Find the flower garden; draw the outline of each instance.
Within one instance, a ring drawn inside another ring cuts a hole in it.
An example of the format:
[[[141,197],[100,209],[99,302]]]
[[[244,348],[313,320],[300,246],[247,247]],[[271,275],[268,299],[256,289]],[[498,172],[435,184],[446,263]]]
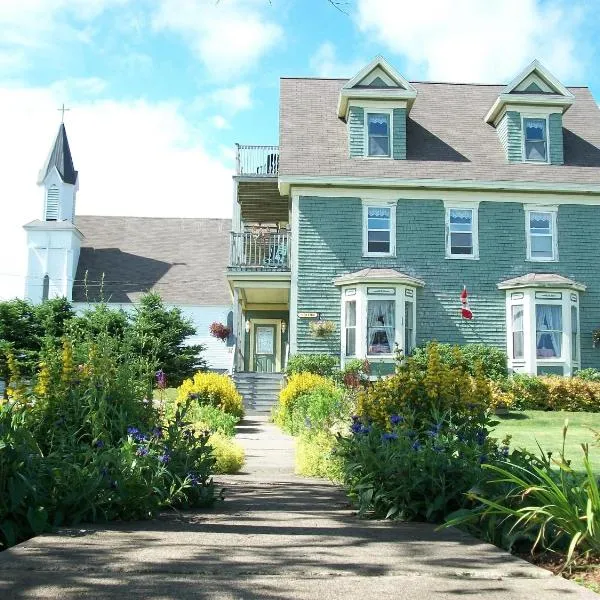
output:
[[[474,535],[564,573],[577,574],[600,559],[600,491],[590,455],[598,453],[597,433],[588,430],[592,442],[579,445],[572,456],[567,453],[570,432],[559,411],[552,413],[561,424],[554,431],[553,452],[537,446],[531,434],[526,448],[511,443],[511,436],[495,433],[507,428],[496,413],[510,411],[509,415],[531,420],[537,414],[530,409],[550,411],[573,410],[590,421],[600,409],[600,373],[589,370],[574,378],[508,376],[503,352],[486,346],[454,347],[433,343],[398,362],[394,376],[370,382],[368,363],[352,362],[341,372],[331,357],[299,356],[290,358],[287,385],[282,391],[273,418],[282,429],[297,437],[297,473],[328,478],[341,484],[362,517],[422,521],[463,528]]]

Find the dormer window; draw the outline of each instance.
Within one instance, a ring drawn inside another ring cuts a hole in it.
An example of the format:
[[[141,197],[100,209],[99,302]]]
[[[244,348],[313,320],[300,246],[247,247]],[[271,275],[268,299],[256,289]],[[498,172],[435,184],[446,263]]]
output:
[[[391,145],[391,117],[390,113],[378,112],[374,113],[366,112],[368,142],[367,146],[368,150],[368,156],[375,157],[389,157]]]
[[[523,117],[524,147],[524,156],[526,161],[531,162],[548,162],[547,121],[545,118],[535,118]]]

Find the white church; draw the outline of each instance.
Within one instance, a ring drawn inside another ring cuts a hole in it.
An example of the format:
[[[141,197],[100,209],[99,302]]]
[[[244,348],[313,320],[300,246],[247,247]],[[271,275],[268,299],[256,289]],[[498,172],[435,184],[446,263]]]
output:
[[[198,334],[188,342],[203,344],[208,348],[204,355],[211,369],[231,371],[233,355],[232,346],[209,336],[209,325],[215,321],[232,325],[232,300],[226,277],[231,221],[227,219],[82,216],[76,214],[76,203],[79,180],[69,145],[65,125],[61,123],[55,140],[37,181],[43,192],[40,203],[40,217],[24,225],[28,249],[25,297],[36,304],[50,298],[64,297],[73,302],[75,310],[81,311],[94,302],[103,301],[113,308],[132,309],[143,294],[150,291],[159,293],[166,305],[179,307],[184,315],[192,320]]]

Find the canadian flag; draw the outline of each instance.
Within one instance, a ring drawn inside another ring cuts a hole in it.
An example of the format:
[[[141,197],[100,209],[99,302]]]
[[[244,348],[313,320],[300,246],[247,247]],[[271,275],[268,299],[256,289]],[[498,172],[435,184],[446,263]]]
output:
[[[469,306],[468,301],[468,293],[465,285],[460,295],[461,303],[462,304],[461,313],[462,318],[469,320],[473,319],[473,314]]]

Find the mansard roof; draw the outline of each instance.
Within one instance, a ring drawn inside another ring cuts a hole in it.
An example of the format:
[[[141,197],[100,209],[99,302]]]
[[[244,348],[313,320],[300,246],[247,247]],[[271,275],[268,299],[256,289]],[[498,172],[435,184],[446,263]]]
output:
[[[163,218],[96,216],[77,216],[74,223],[84,235],[73,290],[73,301],[79,302],[104,300],[108,302],[123,303],[135,302],[147,291],[157,291],[168,304],[226,306],[232,303],[226,276],[231,220],[203,218]]]
[[[39,174],[38,184],[43,183],[52,168],[56,168],[63,182],[73,185],[76,184],[78,174],[75,170],[64,123],[61,123],[54,143],[46,161],[42,169]]]

